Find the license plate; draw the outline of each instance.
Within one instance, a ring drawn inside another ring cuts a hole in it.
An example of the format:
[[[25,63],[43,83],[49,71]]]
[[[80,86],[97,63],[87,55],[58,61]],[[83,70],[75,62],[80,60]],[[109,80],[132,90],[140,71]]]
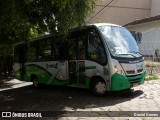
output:
[[[133,83],[133,87],[135,87],[139,85],[138,83]]]

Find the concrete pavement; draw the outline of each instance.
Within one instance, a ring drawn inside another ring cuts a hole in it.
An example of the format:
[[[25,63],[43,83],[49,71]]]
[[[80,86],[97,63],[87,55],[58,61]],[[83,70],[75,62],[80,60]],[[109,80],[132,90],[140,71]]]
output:
[[[62,88],[54,89],[54,92],[48,88],[36,91],[30,87],[23,90],[17,90],[21,87],[31,85],[31,83],[22,82],[20,81],[15,80],[11,81],[8,81],[11,86],[0,88],[0,93],[2,93],[0,97],[1,101],[4,105],[2,106],[1,110],[33,110],[56,111],[67,111],[67,113],[61,114],[58,118],[48,117],[43,119],[47,120],[57,119],[62,120],[109,120],[160,120],[160,80],[155,80],[147,81],[142,85],[134,88],[133,92],[129,94],[114,93],[110,93],[104,98],[99,98],[92,95],[89,91],[80,89],[76,89],[72,88],[70,89]],[[25,98],[19,98],[22,93],[22,96],[25,92]],[[15,106],[20,102],[18,101],[22,101],[21,106]],[[40,103],[35,102],[35,98],[39,97],[38,102]],[[11,96],[8,100],[7,104],[5,104],[7,100],[7,96]],[[13,89],[15,89],[13,93],[8,91]],[[149,117],[145,114],[151,114],[151,117]],[[9,99],[13,100],[11,103]],[[30,101],[30,104],[26,103]],[[26,98],[28,101],[25,101]],[[155,115],[158,114],[158,117]],[[20,91],[21,93],[17,93]],[[37,118],[42,119],[44,118]]]

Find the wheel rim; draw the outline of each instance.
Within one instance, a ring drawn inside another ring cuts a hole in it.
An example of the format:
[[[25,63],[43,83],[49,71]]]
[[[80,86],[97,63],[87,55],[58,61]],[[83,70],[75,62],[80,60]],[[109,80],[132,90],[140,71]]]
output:
[[[104,94],[106,90],[106,86],[104,82],[99,82],[95,85],[95,89],[98,94]]]
[[[34,86],[37,87],[38,87],[39,83],[37,79],[34,79]]]

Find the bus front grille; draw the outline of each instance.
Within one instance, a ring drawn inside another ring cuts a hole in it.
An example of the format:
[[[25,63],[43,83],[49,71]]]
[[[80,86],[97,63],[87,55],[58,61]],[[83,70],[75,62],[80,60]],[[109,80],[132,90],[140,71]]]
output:
[[[142,70],[144,69],[139,69],[137,70],[130,70],[126,71],[127,75],[130,75],[139,74],[144,71]]]

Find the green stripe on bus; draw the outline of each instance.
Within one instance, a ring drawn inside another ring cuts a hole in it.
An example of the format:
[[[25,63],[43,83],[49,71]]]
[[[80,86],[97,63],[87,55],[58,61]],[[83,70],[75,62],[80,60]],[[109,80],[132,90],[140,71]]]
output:
[[[30,79],[30,75],[36,75],[36,77],[37,77],[39,82],[42,83],[46,84],[51,78],[52,77],[51,73],[50,73],[41,67],[34,65],[28,65],[30,66],[26,66],[25,70],[26,68],[26,75],[28,78],[29,79]]]

